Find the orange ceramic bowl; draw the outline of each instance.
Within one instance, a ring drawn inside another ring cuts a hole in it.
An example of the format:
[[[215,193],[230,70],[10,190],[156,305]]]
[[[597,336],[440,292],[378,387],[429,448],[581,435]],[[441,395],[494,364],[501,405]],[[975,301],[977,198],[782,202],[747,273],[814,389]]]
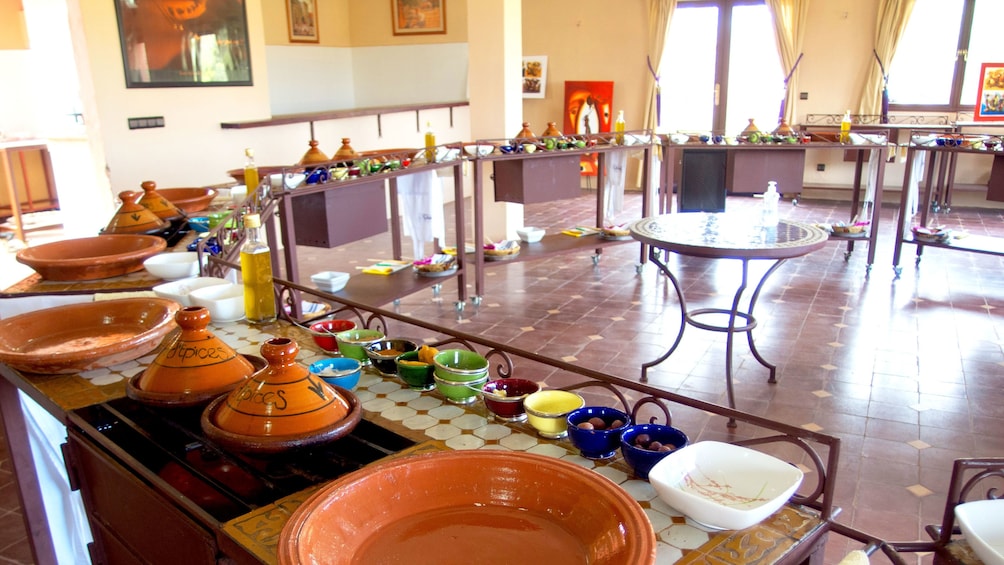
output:
[[[167,188],[157,189],[158,193],[188,215],[208,209],[209,205],[218,194],[218,190],[208,187],[203,188]]]
[[[171,330],[176,329],[175,314],[181,306],[168,299],[142,297],[111,300],[67,305],[34,311],[0,320],[0,361],[18,370],[35,373],[56,374],[75,373],[134,360],[154,350]]]
[[[108,278],[143,270],[143,261],[164,251],[167,246],[166,239],[149,235],[110,234],[98,236],[57,241],[23,249],[16,254],[16,260],[32,268],[46,280],[63,281],[80,281]]]
[[[653,528],[641,506],[623,488],[599,474],[569,462],[545,456],[520,452],[480,451],[451,451],[397,458],[362,468],[324,486],[295,510],[279,536],[278,562],[283,565],[330,562],[333,556],[346,563],[408,563],[412,565],[477,562],[481,565],[527,563],[617,565],[655,563],[656,540]]]

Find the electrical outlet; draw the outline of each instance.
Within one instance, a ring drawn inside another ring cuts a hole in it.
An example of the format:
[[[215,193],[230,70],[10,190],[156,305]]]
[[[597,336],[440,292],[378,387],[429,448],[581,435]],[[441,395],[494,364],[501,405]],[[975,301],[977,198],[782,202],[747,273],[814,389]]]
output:
[[[807,92],[800,92],[799,97],[800,100],[808,100],[809,96],[809,93]]]
[[[825,167],[826,167],[824,163],[818,163],[816,167],[817,172],[821,172],[825,171]]]
[[[142,129],[164,127],[164,116],[154,116],[152,117],[148,117],[128,118],[128,126],[130,130],[137,129]]]

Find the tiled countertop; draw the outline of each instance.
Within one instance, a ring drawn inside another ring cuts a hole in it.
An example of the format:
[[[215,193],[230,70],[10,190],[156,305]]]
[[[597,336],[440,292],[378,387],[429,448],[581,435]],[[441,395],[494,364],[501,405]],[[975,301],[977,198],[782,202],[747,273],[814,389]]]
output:
[[[364,417],[418,442],[415,447],[395,456],[438,450],[495,449],[528,452],[564,459],[599,473],[623,487],[641,505],[652,524],[658,539],[658,563],[773,563],[804,542],[825,525],[813,511],[790,504],[757,526],[743,531],[710,532],[696,525],[661,501],[648,481],[637,479],[619,456],[603,462],[582,458],[567,440],[542,439],[525,423],[498,423],[480,402],[464,407],[449,403],[437,391],[421,392],[412,390],[397,379],[383,377],[367,368],[355,392],[364,407]],[[151,354],[134,361],[69,376],[22,376],[30,392],[43,395],[65,411],[123,396],[127,380],[144,369],[156,354]],[[315,486],[223,524],[223,532],[240,546],[266,563],[275,563],[279,533],[293,511],[315,491]],[[270,337],[281,336],[294,338],[300,346],[298,361],[306,365],[328,355],[315,348],[308,334],[293,326],[278,323],[260,330],[242,323],[210,325],[212,333],[240,353],[260,355],[260,345]]]

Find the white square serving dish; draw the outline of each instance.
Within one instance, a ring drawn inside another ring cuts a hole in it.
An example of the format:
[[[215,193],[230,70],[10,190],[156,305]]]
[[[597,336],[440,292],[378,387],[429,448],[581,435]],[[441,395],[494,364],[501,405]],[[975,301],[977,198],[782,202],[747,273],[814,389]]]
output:
[[[349,274],[345,272],[328,271],[324,271],[311,275],[311,281],[321,290],[332,293],[342,290],[346,285],[349,279]]]
[[[786,503],[802,482],[803,472],[793,465],[774,457],[752,449],[723,442],[703,441],[691,444],[667,456],[654,466],[649,474],[649,480],[662,500],[696,522],[714,529],[745,529],[765,519]]]
[[[994,500],[982,500],[965,503],[955,506],[955,516],[959,526],[970,546],[985,565],[1004,565],[1004,498]]]

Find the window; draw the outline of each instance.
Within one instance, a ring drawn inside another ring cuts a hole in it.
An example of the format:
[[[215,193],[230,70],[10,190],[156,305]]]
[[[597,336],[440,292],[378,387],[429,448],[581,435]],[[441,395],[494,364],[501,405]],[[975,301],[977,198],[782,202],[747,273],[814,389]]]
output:
[[[696,0],[678,3],[671,20],[660,71],[660,83],[662,95],[660,131],[712,132],[735,136],[745,129],[751,117],[761,130],[772,130],[777,124],[780,107],[784,94],[784,76],[775,43],[770,13],[763,0]]]
[[[995,26],[1004,16],[1004,3],[999,0],[917,0],[892,62],[888,67],[890,103],[893,110],[955,111],[971,109],[975,103],[978,90],[980,67],[983,62],[1004,62],[1004,47],[999,40]]]

